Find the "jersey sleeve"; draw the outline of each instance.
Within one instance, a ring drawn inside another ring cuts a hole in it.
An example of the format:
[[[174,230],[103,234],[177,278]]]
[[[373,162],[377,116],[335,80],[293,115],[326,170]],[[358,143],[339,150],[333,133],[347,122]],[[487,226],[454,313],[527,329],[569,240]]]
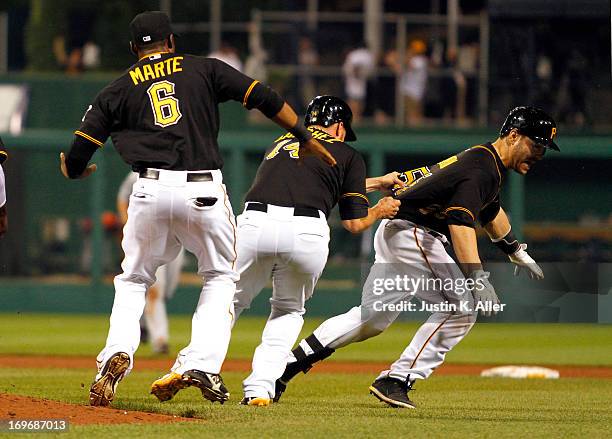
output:
[[[490,179],[487,174],[479,170],[475,169],[468,177],[458,183],[453,195],[449,201],[443,212],[446,216],[448,225],[462,225],[474,228],[481,212],[482,206],[486,203],[491,183]]]
[[[355,153],[348,162],[343,183],[341,189],[341,195],[339,201],[339,209],[341,220],[349,220],[367,217],[369,202],[366,193],[365,181],[366,177],[366,167],[363,158],[360,154]]]
[[[224,102],[231,100],[240,102],[247,106],[249,96],[252,92],[253,88],[260,82],[245,75],[222,61],[215,59],[208,59],[212,63],[213,75],[213,83],[218,102]]]
[[[113,122],[113,118],[109,106],[105,88],[95,99],[93,103],[88,107],[81,121],[79,128],[75,131],[75,135],[79,136],[91,142],[99,147],[103,146],[110,134],[111,127]]]
[[[484,226],[494,220],[499,212],[501,207],[500,203],[499,194],[491,203],[490,203],[482,209],[478,218],[479,223]]]
[[[8,154],[1,138],[0,139],[0,164],[1,164],[8,158]]]

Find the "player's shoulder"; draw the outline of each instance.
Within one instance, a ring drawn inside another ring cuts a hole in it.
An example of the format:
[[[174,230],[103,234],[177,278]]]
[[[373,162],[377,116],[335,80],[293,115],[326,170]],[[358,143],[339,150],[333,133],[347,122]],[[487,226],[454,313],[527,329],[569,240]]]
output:
[[[496,167],[498,162],[498,157],[497,153],[490,143],[484,143],[471,146],[457,155],[461,161],[470,162],[474,166],[484,167],[487,168]]]

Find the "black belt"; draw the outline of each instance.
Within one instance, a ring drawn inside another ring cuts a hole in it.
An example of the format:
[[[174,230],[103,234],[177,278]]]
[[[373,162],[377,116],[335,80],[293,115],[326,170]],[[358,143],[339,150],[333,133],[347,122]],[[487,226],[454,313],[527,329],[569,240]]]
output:
[[[208,182],[213,181],[212,173],[208,172],[187,172],[187,182]],[[151,169],[147,169],[139,172],[140,178],[144,178],[149,179],[158,180],[160,172],[159,170]]]
[[[320,214],[318,210],[313,208],[301,207],[294,207],[293,216],[302,216],[320,218]],[[263,212],[268,212],[268,203],[252,202],[247,202],[246,210],[251,210]]]

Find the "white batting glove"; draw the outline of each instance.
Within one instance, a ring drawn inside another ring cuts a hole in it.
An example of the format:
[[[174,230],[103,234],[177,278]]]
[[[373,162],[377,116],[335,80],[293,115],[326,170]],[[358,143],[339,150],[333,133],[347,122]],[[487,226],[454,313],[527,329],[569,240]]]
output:
[[[514,272],[514,276],[518,276],[522,268],[526,268],[531,279],[535,279],[540,280],[544,278],[544,275],[542,270],[537,264],[533,258],[526,252],[527,244],[521,243],[519,248],[515,253],[508,255],[510,261],[516,265]]]
[[[480,314],[486,317],[497,314],[498,311],[494,309],[494,306],[500,303],[499,299],[492,284],[488,281],[489,273],[483,270],[476,270],[470,274],[470,277],[475,280],[475,285],[472,290],[472,294],[474,298],[475,304],[480,304],[479,308]]]

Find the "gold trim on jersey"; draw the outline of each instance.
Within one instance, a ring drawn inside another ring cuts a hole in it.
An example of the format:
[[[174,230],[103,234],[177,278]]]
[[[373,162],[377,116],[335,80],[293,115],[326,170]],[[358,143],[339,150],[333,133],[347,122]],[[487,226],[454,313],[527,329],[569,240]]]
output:
[[[459,210],[469,214],[473,221],[475,221],[475,217],[472,212],[468,209],[463,207],[457,206],[451,206],[444,210],[443,213],[447,214],[450,211],[455,210]]]
[[[259,82],[258,80],[254,80],[249,87],[246,92],[243,99],[243,106],[247,106],[248,97],[249,97],[253,89]]]
[[[502,179],[501,173],[498,165],[496,156],[494,152],[484,146],[480,145],[472,146],[470,149],[478,148],[483,149],[490,153],[492,156],[498,173],[499,179],[499,185],[501,185]]]
[[[105,144],[104,143],[90,136],[89,135],[78,130],[74,132],[74,134],[82,137],[99,146],[100,147],[101,147]]]
[[[142,61],[143,59],[157,55],[166,54],[171,52],[165,51],[161,51],[159,52],[155,52],[147,54],[140,58],[139,61]]]
[[[342,195],[341,198],[352,197],[350,196],[359,197],[365,200],[368,204],[369,206],[369,199],[364,195],[360,193],[346,193]]]

